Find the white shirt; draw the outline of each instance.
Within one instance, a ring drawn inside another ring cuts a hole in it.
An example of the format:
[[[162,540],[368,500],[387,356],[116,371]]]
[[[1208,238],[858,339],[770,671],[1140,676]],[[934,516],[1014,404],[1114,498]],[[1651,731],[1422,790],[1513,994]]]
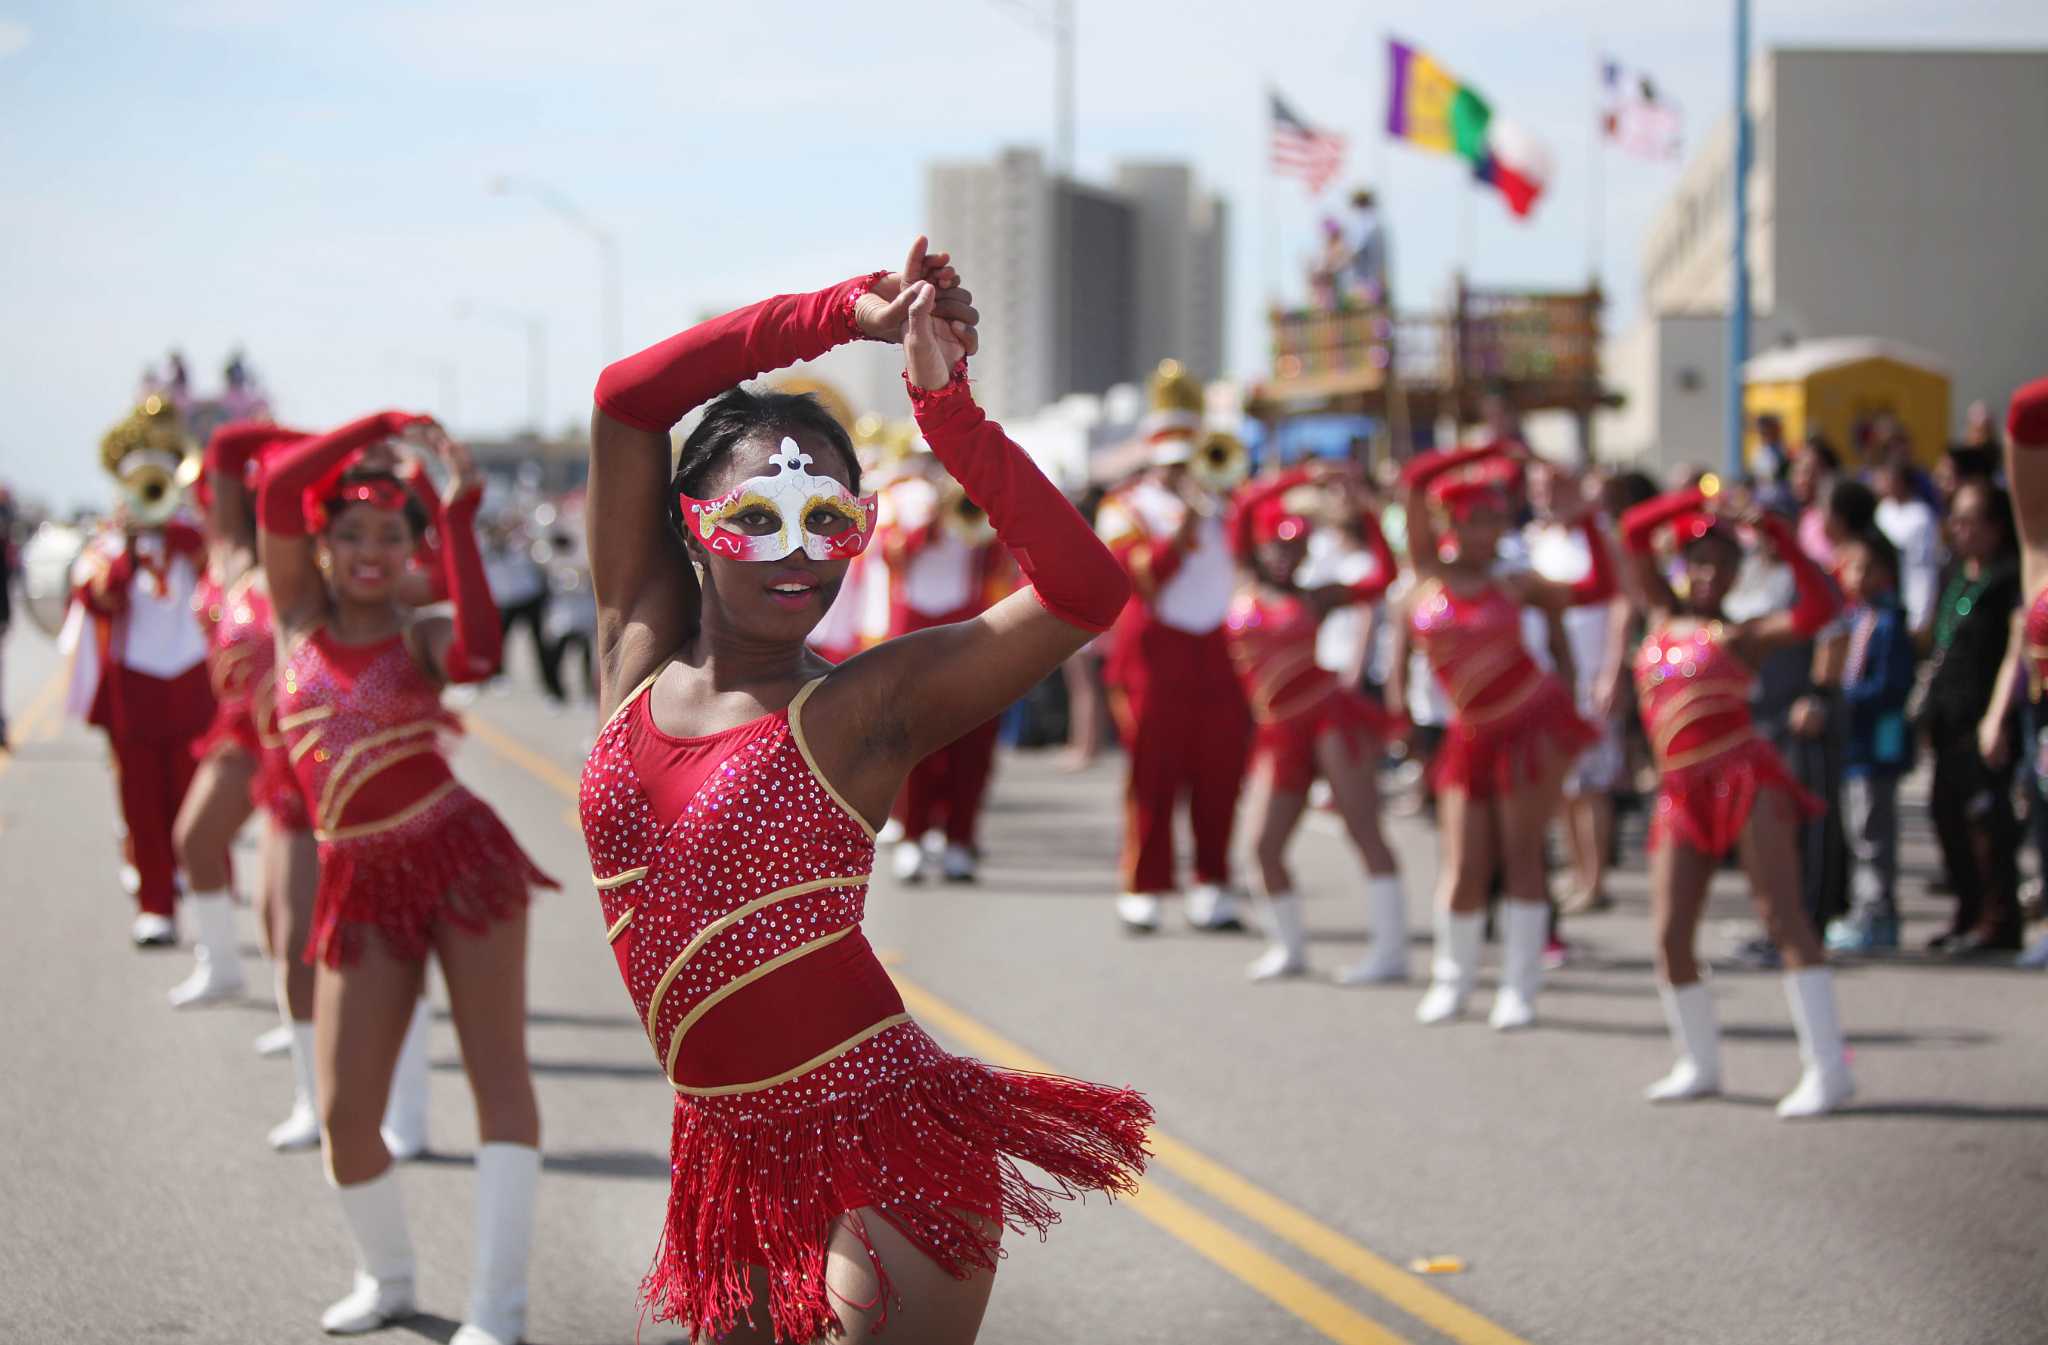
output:
[[[1902,501],[1887,497],[1877,502],[1876,525],[1899,551],[1901,596],[1911,630],[1923,630],[1935,599],[1939,568],[1939,524],[1933,509],[1924,501],[1913,497]]]
[[[1182,557],[1180,565],[1155,596],[1151,606],[1162,625],[1191,634],[1208,634],[1221,626],[1235,588],[1236,569],[1220,514],[1204,519],[1196,529],[1196,546]],[[1189,507],[1178,494],[1160,483],[1142,480],[1105,505],[1105,510],[1120,506],[1129,512],[1147,537],[1169,537],[1179,529]]]
[[[1592,566],[1591,547],[1581,527],[1538,522],[1528,529],[1531,569],[1548,581],[1570,584],[1586,578]],[[1562,618],[1566,641],[1572,653],[1577,691],[1584,697],[1596,681],[1605,662],[1610,631],[1611,611],[1608,602],[1568,608]]]

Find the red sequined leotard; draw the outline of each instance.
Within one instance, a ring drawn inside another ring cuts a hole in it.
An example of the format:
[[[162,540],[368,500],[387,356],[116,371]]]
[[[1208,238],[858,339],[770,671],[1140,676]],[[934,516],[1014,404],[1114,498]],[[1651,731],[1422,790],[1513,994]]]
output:
[[[1725,627],[1718,621],[1671,621],[1649,631],[1635,656],[1633,673],[1646,733],[1660,772],[1659,792],[1652,819],[1649,843],[1653,849],[1673,838],[1713,857],[1727,853],[1738,842],[1759,793],[1768,789],[1783,790],[1803,814],[1818,815],[1825,807],[1792,778],[1775,749],[1755,731],[1749,703],[1755,672],[1727,647]]]
[[[1141,1167],[1150,1109],[1138,1094],[1054,1076],[1010,1072],[946,1053],[911,1018],[859,929],[874,855],[873,833],[814,769],[803,731],[803,705],[818,683],[808,684],[786,710],[709,737],[672,738],[653,724],[649,677],[603,728],[581,776],[581,813],[603,920],[635,1008],[676,1094],[670,1193],[663,1243],[643,1289],[657,1316],[716,1340],[749,1310],[748,1266],[769,1268],[769,1312],[778,1339],[810,1340],[837,1329],[826,1287],[826,1251],[836,1216],[871,1207],[935,1261],[958,1274],[993,1266],[999,1231],[962,1213],[1041,1233],[1057,1218],[1049,1200],[1083,1190],[1131,1191]],[[1020,1161],[1050,1176],[1049,1187],[1024,1175]]]
[[[277,720],[319,841],[320,872],[314,926],[305,956],[336,967],[354,959],[366,929],[379,931],[393,955],[414,961],[426,956],[436,926],[445,921],[474,932],[525,907],[531,886],[556,886],[528,858],[493,811],[456,781],[443,754],[441,736],[455,724],[441,706],[440,689],[423,669],[403,633],[363,646],[339,645],[322,627],[299,641],[278,671]]]
[[[1370,740],[1389,738],[1398,732],[1402,721],[1368,698],[1339,684],[1337,677],[1316,662],[1316,642],[1322,619],[1314,605],[1304,597],[1244,587],[1234,598],[1224,621],[1233,663],[1255,722],[1254,757],[1268,759],[1276,788],[1284,792],[1305,792],[1317,777],[1316,742],[1327,732],[1337,732],[1354,760]]]
[[[218,708],[212,726],[193,747],[194,756],[202,760],[216,751],[237,750],[251,757],[257,765],[250,787],[251,800],[285,830],[307,830],[311,824],[288,758],[286,744],[276,728],[275,691],[275,648],[270,600],[259,570],[251,570],[224,590],[210,575],[202,584],[194,603],[210,633],[209,671]]]
[[[1410,629],[1453,709],[1432,772],[1438,789],[1453,788],[1477,798],[1505,793],[1536,777],[1549,758],[1571,760],[1598,740],[1598,732],[1578,715],[1572,694],[1557,677],[1543,670],[1527,653],[1521,634],[1522,605],[1497,584],[1489,582],[1474,593],[1458,594],[1437,577],[1422,581],[1412,599]]]

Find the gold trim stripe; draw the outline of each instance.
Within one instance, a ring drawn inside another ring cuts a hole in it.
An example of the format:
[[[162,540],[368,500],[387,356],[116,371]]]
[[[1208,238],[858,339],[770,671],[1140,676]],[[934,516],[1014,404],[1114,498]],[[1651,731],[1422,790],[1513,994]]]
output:
[[[859,929],[858,924],[852,924],[798,946],[726,983],[693,1006],[672,1032],[664,1057],[664,1074],[673,1083],[676,1059],[684,1037],[709,1011],[726,998],[775,971],[839,941]]]
[[[760,1091],[786,1083],[826,1064],[889,1029],[912,1021],[911,1014],[904,1012],[885,1018],[808,1060],[776,1075],[746,1083],[701,1087],[689,1086],[671,1081],[673,1088],[682,1095],[696,1097],[726,1096]]]
[[[592,884],[598,891],[607,891],[643,878],[649,871],[650,865],[641,865],[607,877],[592,876]]]
[[[618,705],[600,728],[600,733],[611,727],[612,723],[650,689],[674,659],[670,657],[665,659],[627,696]]]
[[[1461,706],[1456,707],[1456,717],[1463,720],[1467,726],[1476,727],[1495,722],[1519,709],[1540,690],[1549,676],[1536,670],[1522,684],[1499,703],[1479,710],[1468,710]]]
[[[351,779],[334,797],[332,810],[323,810],[320,816],[323,821],[331,825],[338,824],[354,798],[366,784],[391,767],[409,759],[437,753],[440,747],[437,742],[429,740],[406,745],[390,753]]]
[[[1756,737],[1755,726],[1750,725],[1703,746],[1683,753],[1677,757],[1659,761],[1659,769],[1667,772],[1682,769],[1711,759]]]
[[[607,943],[614,943],[634,919],[635,908],[629,908],[610,926],[607,937]]]
[[[802,708],[810,696],[825,679],[820,677],[805,684],[791,703],[787,712],[792,737],[813,779],[840,809],[857,824],[871,841],[877,837],[876,829],[850,805],[820,770],[803,733],[800,716]]]
[[[869,881],[869,875],[835,877],[813,880],[755,898],[714,921],[698,932],[676,956],[658,983],[651,997],[647,1018],[647,1029],[651,1040],[656,1031],[660,1009],[666,993],[686,962],[695,956],[710,941],[750,915],[780,902],[827,888],[857,886]]]
[[[1504,644],[1474,652],[1472,663],[1445,680],[1444,690],[1455,706],[1462,709],[1481,691],[1501,674],[1513,668],[1528,655],[1519,643]]]
[[[339,842],[381,833],[407,823],[423,813],[460,787],[458,781],[450,779],[398,813],[388,818],[332,832],[315,831],[315,838],[321,842]]]
[[[321,739],[324,730],[316,729],[290,748],[288,755],[288,761],[295,766],[307,752],[311,750]]]
[[[366,753],[421,733],[438,733],[442,722],[434,719],[422,719],[400,724],[367,736],[350,745],[334,762],[323,785],[315,816],[322,818],[332,818],[335,814],[331,805],[350,767]]]
[[[331,718],[337,712],[333,704],[320,704],[278,719],[278,727],[280,731],[286,732]]]

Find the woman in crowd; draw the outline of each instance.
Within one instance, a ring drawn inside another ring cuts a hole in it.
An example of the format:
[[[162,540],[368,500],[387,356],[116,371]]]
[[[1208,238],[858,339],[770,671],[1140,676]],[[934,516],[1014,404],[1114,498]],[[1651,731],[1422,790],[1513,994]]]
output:
[[[1233,504],[1231,539],[1242,577],[1225,622],[1231,654],[1256,726],[1249,778],[1254,846],[1270,946],[1247,970],[1256,981],[1306,972],[1305,924],[1286,854],[1316,778],[1328,780],[1333,799],[1367,871],[1366,901],[1372,947],[1365,959],[1339,973],[1340,983],[1355,984],[1401,980],[1407,975],[1406,909],[1397,862],[1381,832],[1376,774],[1384,744],[1402,722],[1316,663],[1317,635],[1324,617],[1340,606],[1377,602],[1397,575],[1396,562],[1370,510],[1331,472],[1300,468],[1242,486]],[[1374,562],[1372,573],[1354,583],[1302,588],[1295,579],[1308,553],[1312,514],[1329,514],[1335,494],[1354,512]]]
[[[355,1287],[322,1316],[323,1329],[340,1335],[369,1331],[415,1311],[415,1263],[392,1156],[379,1129],[396,1064],[418,1008],[428,951],[440,962],[478,1113],[475,1275],[456,1345],[513,1345],[524,1331],[527,1258],[539,1164],[539,1120],[525,1048],[526,903],[533,885],[549,885],[489,807],[458,785],[441,750],[443,686],[488,678],[497,668],[502,632],[487,590],[473,524],[482,486],[468,453],[424,418],[382,412],[285,450],[265,470],[261,498],[261,559],[270,584],[278,648],[278,720],[319,840],[319,882],[308,958],[316,962],[315,1049],[324,1156],[359,1256]],[[436,522],[452,615],[415,618],[400,592],[420,537],[414,497],[390,469],[363,460],[362,451],[413,427],[451,476]]]
[[[1725,854],[1739,848],[1760,918],[1784,958],[1786,988],[1804,1067],[1799,1083],[1777,1106],[1781,1118],[1812,1117],[1834,1109],[1853,1093],[1830,975],[1816,931],[1802,912],[1796,878],[1782,858],[1795,850],[1797,821],[1822,807],[1791,778],[1778,754],[1757,734],[1749,704],[1756,669],[1770,649],[1810,640],[1840,609],[1835,589],[1786,524],[1768,513],[1754,512],[1743,521],[1792,571],[1797,597],[1791,609],[1737,622],[1724,619],[1722,607],[1745,556],[1741,534],[1715,509],[1716,484],[1711,480],[1648,502],[1623,516],[1623,542],[1648,605],[1649,630],[1635,658],[1634,675],[1644,723],[1662,776],[1652,821],[1652,896],[1661,998],[1681,1060],[1645,1094],[1656,1103],[1706,1096],[1720,1090],[1719,1035],[1710,994],[1700,979],[1694,943],[1710,880]],[[1654,541],[1665,528],[1673,529],[1683,558],[1682,597],[1657,569]]]
[[[946,258],[918,240],[901,272],[878,272],[812,294],[780,296],[692,328],[606,370],[597,387],[589,496],[604,705],[613,711],[583,772],[582,817],[605,921],[628,988],[677,1094],[666,1236],[643,1290],[655,1313],[694,1335],[735,1342],[868,1336],[941,1343],[973,1340],[986,1305],[1004,1228],[1041,1232],[1056,1218],[1048,1197],[1089,1189],[1130,1191],[1141,1168],[1150,1109],[1137,1094],[1052,1076],[1011,1073],[944,1053],[913,1021],[859,931],[878,823],[920,758],[1003,709],[1114,620],[1130,592],[1120,568],[1061,494],[974,404],[964,375],[977,317]],[[857,338],[904,342],[912,408],[933,452],[988,518],[1032,585],[970,620],[887,641],[835,668],[804,646],[875,521],[846,432],[810,398],[739,389],[741,381]],[[669,429],[693,407],[715,397],[672,470]],[[1019,1159],[1048,1176],[1050,1189],[1022,1173]]]
[[[1441,841],[1432,983],[1416,1012],[1423,1024],[1446,1022],[1462,1013],[1476,974],[1486,901],[1496,873],[1502,878],[1503,969],[1489,1022],[1497,1029],[1512,1030],[1532,1024],[1550,916],[1543,842],[1568,769],[1598,733],[1576,713],[1571,691],[1532,660],[1521,638],[1521,612],[1526,605],[1554,612],[1606,601],[1615,590],[1606,544],[1580,500],[1561,515],[1588,534],[1591,569],[1578,583],[1560,585],[1527,572],[1494,578],[1499,543],[1511,523],[1503,481],[1514,460],[1496,446],[1424,454],[1403,470],[1410,557],[1418,581],[1406,599],[1405,623],[1451,705],[1451,718],[1433,766]]]

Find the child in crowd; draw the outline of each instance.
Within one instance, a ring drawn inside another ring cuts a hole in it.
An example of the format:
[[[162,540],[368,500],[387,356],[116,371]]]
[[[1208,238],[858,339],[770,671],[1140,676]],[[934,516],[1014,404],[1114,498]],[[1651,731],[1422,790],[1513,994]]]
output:
[[[1848,606],[1843,618],[1848,634],[1839,699],[1846,717],[1841,795],[1842,820],[1850,853],[1850,910],[1828,926],[1826,942],[1831,951],[1860,953],[1897,950],[1899,925],[1895,899],[1899,828],[1897,804],[1899,784],[1912,765],[1912,739],[1905,708],[1914,683],[1915,655],[1907,620],[1899,598],[1900,556],[1883,532],[1870,525],[1836,546],[1837,578]]]

